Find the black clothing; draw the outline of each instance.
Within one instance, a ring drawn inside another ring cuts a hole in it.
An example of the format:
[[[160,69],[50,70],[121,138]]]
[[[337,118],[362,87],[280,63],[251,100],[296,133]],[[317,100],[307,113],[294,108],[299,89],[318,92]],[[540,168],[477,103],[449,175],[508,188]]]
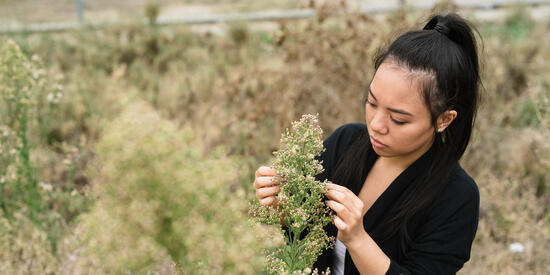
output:
[[[379,197],[363,217],[363,223],[366,231],[376,242],[384,252],[392,261],[386,274],[454,274],[469,260],[471,247],[477,229],[479,214],[479,194],[477,186],[473,179],[458,165],[452,173],[449,182],[435,201],[421,216],[415,227],[408,230],[413,244],[407,247],[406,257],[399,256],[399,240],[397,236],[392,237],[380,243],[372,234],[386,213],[393,204],[399,204],[405,193],[410,191],[406,187],[427,168],[432,157],[429,150],[400,174]],[[361,135],[367,133],[366,125],[357,123],[342,125],[324,143],[325,152],[318,158],[323,161],[324,173],[317,175],[317,180],[332,179],[338,162],[353,142]],[[327,267],[331,267],[333,260],[333,249],[323,251],[314,266],[321,271],[325,271]],[[346,250],[344,275],[359,274],[347,250]],[[329,236],[336,236],[337,228],[331,223],[325,229]],[[372,160],[367,161],[370,170],[377,156]],[[347,187],[357,195],[360,189]],[[363,174],[361,186],[367,177]]]

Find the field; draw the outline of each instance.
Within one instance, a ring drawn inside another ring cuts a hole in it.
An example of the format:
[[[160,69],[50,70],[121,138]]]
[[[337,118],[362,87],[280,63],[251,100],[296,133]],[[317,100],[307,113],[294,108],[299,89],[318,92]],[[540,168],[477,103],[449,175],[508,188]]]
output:
[[[317,18],[278,22],[275,30],[260,31],[244,23],[230,23],[224,35],[191,31],[187,26],[162,26],[135,22],[117,26],[60,33],[0,34],[0,140],[0,274],[178,273],[187,274],[257,274],[263,265],[262,250],[277,245],[268,228],[249,224],[247,215],[248,201],[253,197],[252,183],[257,166],[270,163],[282,131],[304,113],[318,113],[325,137],[343,123],[364,122],[363,92],[374,72],[372,59],[378,48],[404,30],[420,27],[430,13],[398,11],[385,17],[354,14],[335,15],[341,6],[317,5]],[[483,98],[472,142],[461,164],[478,183],[481,194],[480,223],[470,260],[460,274],[545,274],[550,263],[550,112],[550,22],[533,20],[528,8],[516,7],[502,21],[483,22],[464,10],[463,14],[477,25],[482,40]],[[453,5],[437,5],[432,12],[453,10]],[[509,248],[512,243],[521,243],[523,250],[516,253]]]

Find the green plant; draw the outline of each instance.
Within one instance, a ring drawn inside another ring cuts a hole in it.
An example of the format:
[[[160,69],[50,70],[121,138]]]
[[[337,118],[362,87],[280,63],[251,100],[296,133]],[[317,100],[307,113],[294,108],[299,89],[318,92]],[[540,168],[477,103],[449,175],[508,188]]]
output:
[[[4,234],[15,241],[4,244],[9,247],[6,251],[15,253],[8,258],[24,262],[23,253],[18,252],[17,241],[24,241],[24,236],[15,232],[21,224],[22,217],[33,223],[32,234],[44,234],[50,243],[50,247],[46,250],[55,254],[58,239],[65,229],[71,217],[65,215],[65,207],[82,200],[82,196],[74,193],[72,182],[65,188],[53,182],[51,167],[47,167],[65,152],[55,152],[53,141],[49,138],[52,130],[62,123],[59,118],[59,108],[63,95],[62,76],[46,69],[40,58],[34,54],[30,59],[13,40],[5,40],[0,48],[0,210],[6,222],[12,222],[13,231],[6,231]],[[84,206],[83,202],[77,205]]]
[[[298,121],[292,123],[292,131],[286,130],[281,139],[281,147],[275,154],[276,158],[273,165],[277,171],[278,181],[281,185],[281,189],[277,196],[279,206],[260,206],[257,202],[252,209],[252,213],[258,221],[277,226],[282,221],[285,234],[285,244],[267,255],[268,265],[267,269],[270,274],[295,274],[310,273],[312,265],[324,249],[333,245],[334,237],[329,238],[323,228],[332,221],[331,210],[324,204],[324,195],[327,191],[326,186],[327,181],[322,182],[316,181],[315,176],[324,170],[319,160],[313,159],[323,151],[322,136],[322,130],[318,124],[318,116],[305,115]]]
[[[37,172],[31,157],[32,150],[45,141],[46,132],[51,125],[56,106],[62,96],[62,87],[57,83],[52,86],[53,82],[48,79],[39,58],[34,55],[30,60],[13,40],[7,40],[0,49],[0,127],[2,132],[0,150],[0,206],[7,217],[11,216],[16,209],[23,208],[25,213],[35,222],[39,220],[40,213],[44,208],[45,201],[39,193]]]
[[[144,273],[165,271],[171,273],[196,274],[256,274],[263,265],[260,250],[262,246],[258,234],[262,230],[248,223],[245,194],[238,186],[239,167],[233,159],[227,157],[222,149],[216,149],[210,156],[204,156],[192,144],[191,136],[188,130],[178,129],[174,123],[162,118],[146,102],[131,103],[119,117],[106,125],[104,133],[96,148],[101,166],[99,170],[91,172],[97,175],[91,193],[98,198],[90,212],[82,216],[78,225],[69,241],[71,245],[63,248],[63,255],[80,253],[75,263],[64,265],[66,273]]]
[[[20,201],[29,207],[29,215],[34,218],[41,205],[41,201],[36,188],[37,182],[30,159],[29,128],[31,117],[33,89],[36,83],[32,74],[34,70],[33,65],[21,51],[15,42],[8,40],[0,50],[0,91],[2,98],[2,106],[4,111],[1,119],[4,126],[4,133],[5,141],[2,145],[3,164],[0,170],[1,177],[6,183],[2,185],[0,196],[0,203],[5,215],[11,215],[10,210],[16,208],[15,204]],[[7,200],[12,193],[14,200]]]

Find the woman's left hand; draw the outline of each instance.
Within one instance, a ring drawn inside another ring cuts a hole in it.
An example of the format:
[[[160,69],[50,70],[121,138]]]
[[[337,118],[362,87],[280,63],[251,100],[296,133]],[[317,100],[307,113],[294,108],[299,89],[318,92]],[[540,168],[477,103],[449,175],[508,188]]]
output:
[[[337,215],[334,218],[334,223],[338,230],[338,239],[347,246],[355,241],[360,239],[366,233],[363,224],[363,210],[364,204],[362,200],[357,197],[354,193],[347,188],[336,184],[328,183],[327,186],[328,191],[326,195],[329,199],[326,203],[331,209],[335,211]]]

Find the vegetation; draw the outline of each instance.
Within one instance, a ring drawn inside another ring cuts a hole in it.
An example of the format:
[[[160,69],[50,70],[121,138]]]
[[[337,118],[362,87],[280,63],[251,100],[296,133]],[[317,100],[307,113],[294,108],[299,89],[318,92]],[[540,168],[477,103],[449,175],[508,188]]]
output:
[[[261,269],[264,249],[277,247],[283,241],[267,227],[246,224],[246,203],[251,196],[253,172],[260,164],[270,162],[283,130],[305,113],[318,113],[325,136],[344,123],[364,120],[363,91],[373,74],[372,58],[379,47],[403,30],[420,26],[427,14],[400,11],[383,18],[355,14],[333,15],[340,7],[318,6],[318,17],[305,20],[282,23],[274,31],[252,31],[245,25],[232,25],[226,35],[190,32],[185,26],[163,27],[151,24],[44,34],[12,34],[0,37],[1,172],[0,265],[10,274],[59,274],[98,271],[106,273],[185,273],[252,274]],[[533,24],[527,9],[520,9],[502,23],[476,22],[484,41],[482,54],[484,90],[484,102],[478,114],[475,134],[462,164],[479,184],[481,195],[480,223],[470,262],[466,264],[462,274],[542,274],[550,263],[550,199],[548,188],[550,176],[550,69],[547,62],[550,58],[549,40],[550,24]],[[520,242],[526,248],[522,254],[509,251],[509,244]]]
[[[225,156],[221,147],[205,158],[192,147],[188,130],[178,129],[172,121],[162,119],[149,105],[142,102],[132,102],[119,117],[106,125],[103,135],[96,148],[100,169],[93,174],[97,180],[92,189],[92,196],[96,198],[93,208],[82,216],[67,242],[63,252],[74,256],[60,266],[63,274],[120,273],[144,274],[150,271],[161,271],[166,273],[201,274],[229,273],[234,274],[254,274],[263,267],[260,233],[262,230],[247,223],[247,202],[242,189],[234,189],[240,173],[237,162]]]
[[[277,179],[281,185],[281,189],[277,196],[278,201],[277,206],[263,206],[257,201],[252,205],[251,212],[257,221],[275,226],[279,229],[279,233],[284,235],[285,243],[280,247],[268,254],[267,268],[268,274],[310,274],[314,263],[323,250],[334,245],[334,237],[329,238],[323,228],[333,220],[333,213],[324,202],[327,180],[321,182],[316,180],[315,176],[323,172],[323,165],[314,158],[323,152],[322,130],[319,126],[317,116],[309,115],[303,115],[300,121],[292,122],[292,129],[283,133],[281,140],[281,148],[274,153],[276,157],[273,166],[277,171]]]

